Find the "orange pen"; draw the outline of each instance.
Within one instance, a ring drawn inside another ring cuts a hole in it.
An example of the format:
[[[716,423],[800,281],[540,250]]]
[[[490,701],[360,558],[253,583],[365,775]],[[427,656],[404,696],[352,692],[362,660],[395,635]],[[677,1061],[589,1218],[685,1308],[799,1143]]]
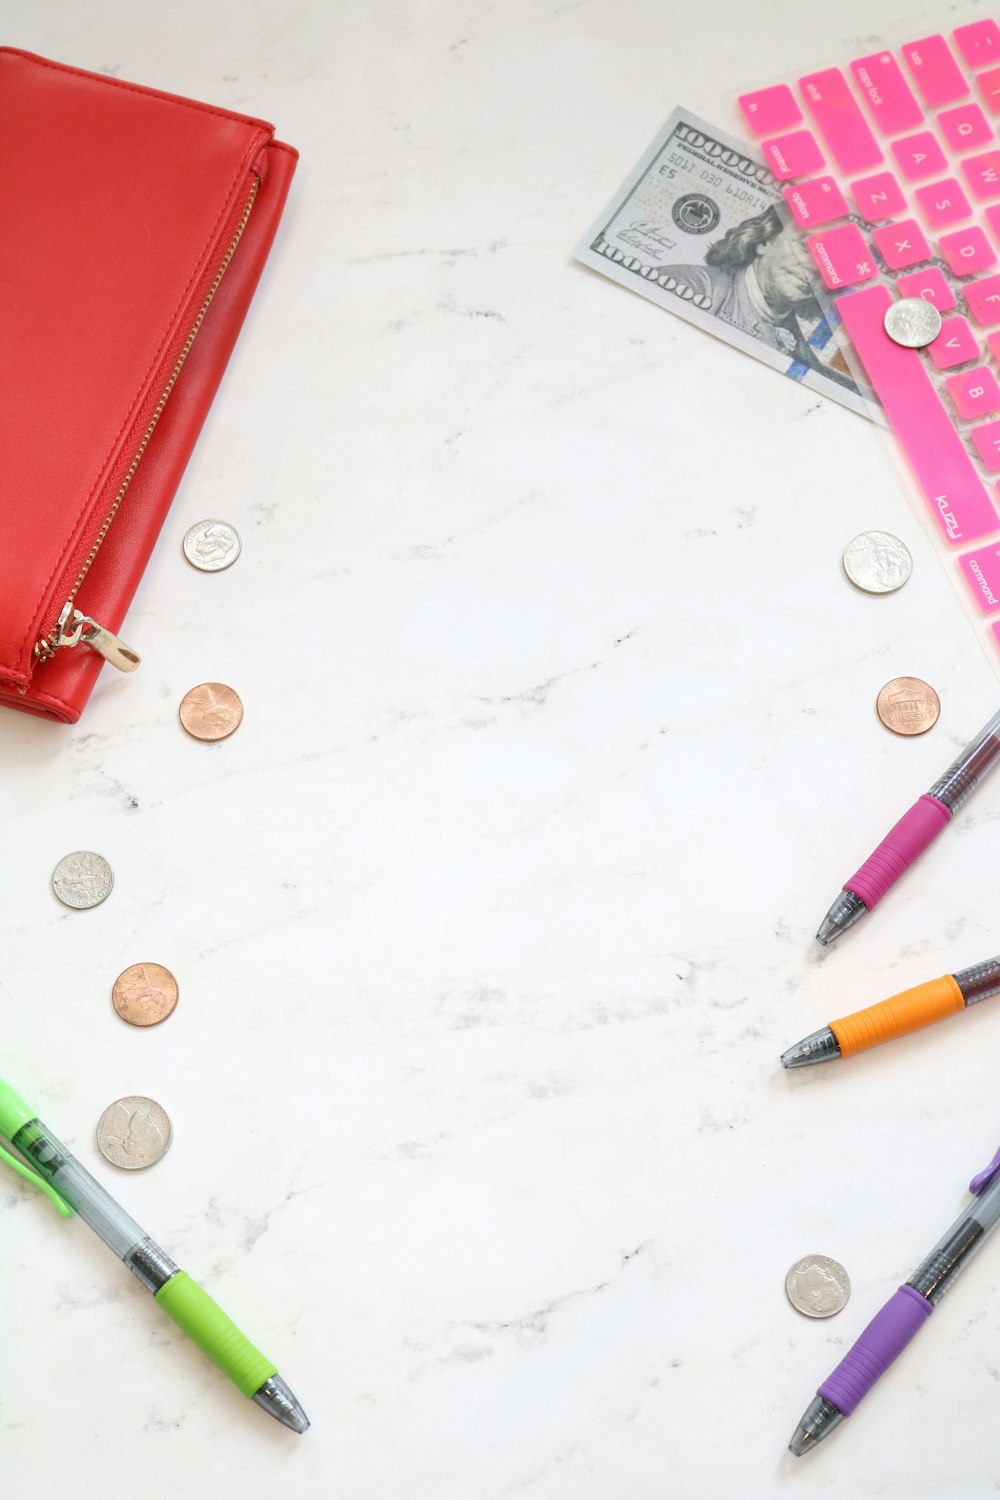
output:
[[[1000,991],[1000,956],[962,971],[923,983],[834,1022],[804,1038],[781,1055],[780,1061],[785,1068],[809,1066],[837,1058],[846,1058],[884,1042],[930,1025]]]

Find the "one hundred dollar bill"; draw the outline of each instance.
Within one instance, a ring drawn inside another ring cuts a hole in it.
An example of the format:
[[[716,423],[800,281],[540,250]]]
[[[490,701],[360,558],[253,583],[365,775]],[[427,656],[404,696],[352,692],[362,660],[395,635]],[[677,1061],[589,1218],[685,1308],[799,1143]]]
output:
[[[795,227],[786,216],[780,186],[765,165],[743,144],[679,106],[573,255],[579,261],[746,352],[809,388],[877,421],[884,421],[874,395],[854,379],[834,308],[824,294]]]

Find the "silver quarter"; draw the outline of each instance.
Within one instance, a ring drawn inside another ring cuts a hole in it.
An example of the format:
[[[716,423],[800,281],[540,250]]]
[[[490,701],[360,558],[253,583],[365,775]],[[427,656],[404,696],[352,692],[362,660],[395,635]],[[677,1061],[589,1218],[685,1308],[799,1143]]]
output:
[[[794,1309],[811,1318],[826,1318],[841,1311],[849,1300],[851,1289],[849,1278],[843,1266],[837,1261],[825,1255],[816,1254],[807,1256],[794,1263],[787,1273],[785,1284],[786,1294]]]
[[[52,875],[53,890],[60,901],[73,909],[90,909],[102,903],[111,892],[114,882],[113,872],[107,860],[102,856],[91,851],[76,851],[63,857],[56,866]]]
[[[912,573],[912,556],[904,543],[893,534],[878,530],[870,530],[857,535],[848,545],[843,555],[843,564],[848,577],[856,586],[869,593],[879,594],[894,591],[906,583]]]
[[[159,1104],[146,1096],[124,1096],[108,1106],[100,1118],[96,1129],[97,1145],[107,1160],[118,1167],[135,1170],[150,1166],[160,1160],[170,1145],[172,1133],[169,1117]]]
[[[941,331],[942,322],[940,313],[933,303],[921,297],[907,297],[894,302],[885,312],[884,323],[886,332],[896,344],[910,348],[922,348],[932,342]]]
[[[237,560],[241,550],[241,539],[234,527],[228,523],[217,519],[208,519],[196,523],[189,528],[183,539],[183,553],[191,564],[202,571],[215,572],[229,567]]]

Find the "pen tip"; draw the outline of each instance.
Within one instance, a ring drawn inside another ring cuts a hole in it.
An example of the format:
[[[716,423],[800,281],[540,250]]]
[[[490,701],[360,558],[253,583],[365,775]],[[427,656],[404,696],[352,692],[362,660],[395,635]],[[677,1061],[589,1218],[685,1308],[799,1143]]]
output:
[[[868,908],[863,900],[852,891],[844,887],[821,922],[815,940],[824,947],[841,935],[867,914]]]

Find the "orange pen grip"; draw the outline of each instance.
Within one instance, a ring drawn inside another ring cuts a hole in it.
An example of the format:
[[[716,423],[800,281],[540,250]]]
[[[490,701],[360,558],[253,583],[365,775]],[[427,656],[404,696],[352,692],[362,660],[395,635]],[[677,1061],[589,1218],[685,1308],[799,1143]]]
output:
[[[881,1043],[922,1028],[964,1009],[964,999],[957,983],[950,974],[924,983],[829,1024],[840,1046],[842,1057],[848,1057]]]

